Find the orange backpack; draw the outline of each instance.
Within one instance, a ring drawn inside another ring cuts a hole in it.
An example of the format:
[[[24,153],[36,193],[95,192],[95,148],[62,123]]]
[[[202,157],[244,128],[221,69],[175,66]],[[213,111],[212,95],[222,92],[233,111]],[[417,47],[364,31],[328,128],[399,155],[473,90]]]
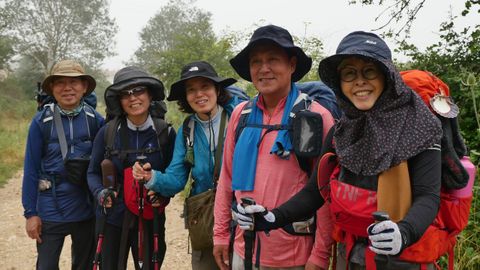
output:
[[[459,111],[457,106],[450,97],[448,85],[428,71],[414,70],[400,72],[405,83],[422,98],[429,108],[442,122],[443,135],[441,143],[442,153],[442,185],[440,207],[436,218],[419,241],[400,254],[402,258],[408,261],[429,262],[435,261],[444,254],[449,253],[449,269],[453,270],[454,255],[453,250],[456,243],[456,237],[465,227],[468,223],[472,197],[472,190],[477,169],[467,156],[467,150],[459,131],[457,116]]]

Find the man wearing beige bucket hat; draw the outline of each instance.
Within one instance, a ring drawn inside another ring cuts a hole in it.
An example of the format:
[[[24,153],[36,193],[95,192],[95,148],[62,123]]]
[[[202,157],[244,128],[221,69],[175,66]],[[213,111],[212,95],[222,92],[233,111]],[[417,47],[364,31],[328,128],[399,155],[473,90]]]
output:
[[[96,83],[93,77],[86,74],[83,68],[78,62],[71,60],[63,60],[54,65],[50,75],[46,77],[42,84],[43,91],[54,97],[55,103],[45,105],[34,117],[30,125],[27,141],[24,164],[24,175],[22,189],[22,200],[26,222],[26,231],[29,237],[36,240],[38,255],[36,269],[57,269],[60,255],[65,237],[70,234],[72,241],[72,269],[85,269],[90,268],[94,249],[94,219],[93,204],[86,182],[86,175],[94,137],[104,121],[103,117],[82,99],[95,89]]]

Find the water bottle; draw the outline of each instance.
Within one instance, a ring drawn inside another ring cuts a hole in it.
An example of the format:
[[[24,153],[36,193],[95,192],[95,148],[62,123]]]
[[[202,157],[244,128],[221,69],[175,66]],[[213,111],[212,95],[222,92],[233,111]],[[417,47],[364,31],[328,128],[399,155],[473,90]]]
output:
[[[471,197],[476,174],[476,166],[473,164],[468,156],[465,156],[460,159],[461,163],[468,173],[469,177],[467,185],[463,188],[459,189],[453,189],[448,191],[448,193],[452,194],[454,197],[459,198],[464,198]]]

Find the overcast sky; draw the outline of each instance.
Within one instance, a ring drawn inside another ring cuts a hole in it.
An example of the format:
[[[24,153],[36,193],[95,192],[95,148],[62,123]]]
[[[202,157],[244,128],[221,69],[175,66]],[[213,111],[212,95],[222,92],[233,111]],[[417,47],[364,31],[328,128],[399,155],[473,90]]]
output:
[[[313,0],[197,0],[195,4],[200,9],[211,12],[212,23],[215,33],[220,34],[226,31],[239,31],[252,30],[253,23],[276,24],[289,30],[291,34],[301,37],[305,35],[318,37],[324,42],[324,50],[326,55],[333,54],[340,40],[349,33],[356,30],[364,30],[369,31],[380,26],[387,20],[387,16],[383,17],[381,21],[375,22],[375,18],[383,9],[373,6],[347,5],[348,0],[333,0],[329,1]],[[116,50],[117,56],[106,59],[103,66],[108,69],[115,71],[123,67],[125,61],[129,60],[135,51],[140,46],[139,33],[147,23],[168,1],[164,0],[110,0],[110,11],[119,26],[119,31],[116,37]],[[427,0],[425,6],[418,14],[413,30],[412,41],[421,48],[431,44],[438,39],[438,31],[440,23],[446,19],[451,9],[458,15],[465,2],[461,0]],[[471,25],[480,23],[478,14],[459,21],[460,26]],[[387,41],[392,48],[393,43]],[[399,55],[395,57],[403,57]]]

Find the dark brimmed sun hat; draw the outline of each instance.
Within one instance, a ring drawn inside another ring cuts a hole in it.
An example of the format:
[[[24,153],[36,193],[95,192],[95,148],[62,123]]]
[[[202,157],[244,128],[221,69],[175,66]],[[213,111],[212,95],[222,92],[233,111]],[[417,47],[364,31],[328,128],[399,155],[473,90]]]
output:
[[[167,98],[168,101],[172,101],[184,99],[186,94],[185,82],[190,79],[196,77],[201,77],[209,79],[220,85],[220,86],[224,88],[237,82],[237,80],[230,78],[223,78],[219,77],[217,73],[213,67],[208,63],[204,61],[195,61],[184,66],[181,71],[180,80],[179,80],[172,84],[170,92]]]
[[[143,86],[147,87],[153,101],[159,101],[164,100],[165,96],[163,83],[140,68],[135,66],[129,66],[124,68],[123,68],[116,73],[114,77],[113,84],[106,88],[104,96],[108,112],[114,115],[120,115],[123,111],[121,108],[119,98],[119,93],[124,90],[137,86]]]
[[[393,67],[391,51],[385,41],[375,34],[374,33],[359,31],[355,31],[344,37],[338,46],[335,54],[322,60],[319,65],[318,72],[321,79],[326,85],[333,89],[339,89],[338,87],[339,81],[338,68],[340,64],[345,58],[352,57],[357,57],[364,58],[379,64],[379,65],[387,75],[389,70]]]
[[[52,96],[52,83],[56,77],[80,77],[86,80],[88,84],[87,90],[84,96],[88,96],[95,89],[96,85],[96,81],[92,76],[85,74],[85,71],[81,64],[73,60],[62,60],[55,64],[52,69],[50,75],[43,80],[42,84],[42,88],[48,95]]]
[[[239,76],[248,81],[251,81],[249,66],[249,61],[250,51],[260,42],[270,41],[290,52],[290,55],[296,56],[297,62],[295,71],[292,75],[292,81],[296,82],[302,78],[310,70],[312,63],[312,59],[304,53],[304,52],[301,48],[294,45],[292,37],[288,31],[281,27],[273,25],[266,25],[255,30],[247,46],[229,61],[231,65],[239,75]]]

